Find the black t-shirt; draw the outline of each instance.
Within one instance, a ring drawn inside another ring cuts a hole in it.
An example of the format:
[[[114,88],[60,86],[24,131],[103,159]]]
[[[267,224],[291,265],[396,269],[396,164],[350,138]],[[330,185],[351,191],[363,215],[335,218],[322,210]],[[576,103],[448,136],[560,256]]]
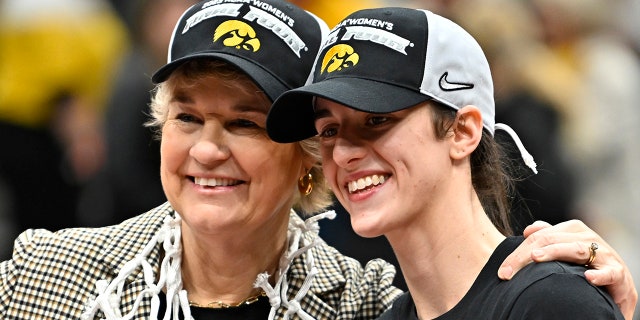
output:
[[[249,320],[253,319],[258,320],[262,320],[267,319],[271,308],[267,297],[260,297],[258,301],[249,305],[243,305],[238,307],[226,308],[212,308],[190,307],[193,319],[198,320],[205,320],[209,319],[222,320],[229,320],[244,319]],[[166,296],[162,291],[159,295],[160,300],[160,304],[158,316],[161,320],[164,316],[166,307]],[[179,320],[183,320],[184,317],[181,311],[179,315]]]
[[[509,237],[498,246],[481,272],[469,291],[455,307],[436,319],[440,320],[481,319],[493,320],[500,319],[605,319],[624,319],[618,307],[607,293],[587,282],[584,276],[585,267],[560,262],[532,263],[521,270],[509,281],[502,281],[497,276],[497,270],[504,259],[523,241],[523,237]],[[398,319],[407,320],[418,319],[414,303],[409,293],[405,293],[396,300],[391,309],[387,310],[379,319]]]

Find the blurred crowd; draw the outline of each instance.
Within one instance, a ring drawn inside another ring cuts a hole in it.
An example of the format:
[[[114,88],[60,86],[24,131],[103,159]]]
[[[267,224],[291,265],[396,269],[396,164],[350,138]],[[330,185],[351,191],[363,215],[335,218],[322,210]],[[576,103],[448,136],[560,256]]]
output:
[[[8,258],[15,235],[28,228],[57,229],[74,226],[100,226],[118,222],[165,202],[159,178],[159,144],[145,126],[151,86],[150,75],[165,62],[170,33],[178,17],[194,0],[0,0],[0,259]],[[640,31],[640,1],[633,0],[369,0],[293,0],[298,5],[320,16],[331,26],[352,11],[365,7],[398,6],[425,8],[446,16],[465,27],[481,44],[490,61],[495,84],[497,121],[512,125],[536,160],[540,174],[532,176],[523,168],[515,202],[514,226],[516,230],[538,218],[553,223],[580,218],[604,237],[623,256],[640,288],[640,252],[632,245],[640,242],[640,137]],[[361,239],[351,231],[347,214],[337,206],[339,221],[323,222],[322,237],[346,253],[362,260],[380,256],[395,261],[385,239]]]

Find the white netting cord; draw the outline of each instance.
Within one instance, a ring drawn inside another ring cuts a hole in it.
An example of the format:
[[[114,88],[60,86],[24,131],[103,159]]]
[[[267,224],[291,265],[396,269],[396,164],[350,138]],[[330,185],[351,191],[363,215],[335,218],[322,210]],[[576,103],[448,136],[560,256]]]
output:
[[[318,221],[325,218],[333,219],[336,215],[335,211],[327,211],[327,212],[316,215],[308,219],[301,223],[298,221],[291,221],[289,224],[288,238],[289,248],[281,258],[280,265],[277,275],[275,286],[272,288],[268,281],[269,276],[266,272],[258,275],[253,287],[259,287],[263,289],[269,299],[271,306],[271,310],[268,319],[273,320],[275,316],[276,309],[283,305],[287,310],[284,315],[284,320],[288,320],[294,314],[305,320],[313,320],[313,318],[301,308],[300,302],[310,289],[314,278],[319,272],[315,265],[315,261],[313,255],[309,250],[321,242],[318,237],[319,231],[319,226]],[[295,258],[306,253],[306,265],[308,272],[300,289],[292,300],[288,300],[287,296],[288,284],[286,274],[292,263]],[[313,239],[309,242],[307,238]]]
[[[169,320],[172,314],[176,317],[181,307],[186,319],[192,319],[186,293],[182,288],[182,283],[180,267],[181,261],[181,231],[180,227],[181,219],[177,212],[175,218],[167,216],[159,232],[152,238],[139,255],[124,264],[117,277],[107,284],[106,280],[97,281],[96,286],[98,294],[94,300],[89,302],[81,316],[82,320],[93,319],[97,311],[102,311],[106,317],[102,320],[129,320],[133,318],[145,296],[151,295],[151,319],[158,319],[159,299],[158,294],[166,285],[167,291],[167,308],[164,316],[165,320]],[[138,267],[142,267],[144,281],[147,287],[138,295],[130,312],[123,316],[120,312],[121,299],[126,278],[130,276]],[[161,263],[158,282],[154,284],[153,268],[146,260],[157,243],[162,243],[165,251],[165,255]]]
[[[192,319],[186,291],[182,289],[181,262],[182,255],[181,236],[181,216],[176,212],[176,219],[169,221],[170,228],[170,232],[166,233],[164,238],[163,247],[165,252],[165,256],[161,264],[161,268],[159,284],[163,284],[166,286],[167,308],[163,320],[176,319],[181,308],[185,319]],[[162,275],[166,274],[166,281],[162,281]]]
[[[98,294],[96,298],[88,303],[81,317],[82,320],[93,319],[97,311],[102,311],[106,317],[102,320],[128,320],[132,319],[146,295],[151,295],[151,308],[150,319],[158,320],[160,303],[158,295],[162,289],[166,287],[166,310],[162,320],[177,319],[180,310],[186,319],[192,319],[186,290],[182,290],[181,263],[182,252],[181,241],[181,218],[177,212],[174,218],[167,216],[158,234],[152,238],[139,255],[126,263],[115,278],[109,283],[105,280],[97,280],[96,287]],[[309,249],[320,243],[318,220],[326,218],[332,219],[336,216],[335,211],[329,211],[310,218],[303,222],[291,221],[289,225],[288,240],[289,248],[281,258],[279,267],[276,274],[276,284],[272,287],[269,283],[269,275],[265,272],[258,275],[253,287],[263,289],[269,300],[271,308],[268,320],[274,319],[276,311],[281,305],[288,308],[283,318],[287,319],[294,314],[305,320],[314,320],[300,307],[300,301],[310,290],[314,278],[319,272],[315,265],[315,260]],[[130,312],[123,316],[120,312],[121,299],[126,278],[130,276],[138,267],[142,268],[144,281],[147,287],[137,297]],[[308,272],[300,289],[292,300],[287,299],[288,282],[286,275],[294,259],[307,252],[306,267]],[[162,243],[165,254],[160,266],[158,283],[154,283],[153,268],[146,259],[157,243]]]

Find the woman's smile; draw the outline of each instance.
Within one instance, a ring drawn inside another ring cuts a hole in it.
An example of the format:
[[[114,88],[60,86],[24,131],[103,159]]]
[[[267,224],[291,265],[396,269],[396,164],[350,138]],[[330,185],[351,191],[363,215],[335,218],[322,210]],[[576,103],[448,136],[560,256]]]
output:
[[[351,181],[347,183],[347,188],[350,194],[359,192],[370,189],[376,186],[383,184],[387,178],[383,175],[374,174]]]
[[[226,178],[210,178],[194,177],[189,178],[197,185],[205,187],[231,186],[235,186],[244,183],[244,181]]]

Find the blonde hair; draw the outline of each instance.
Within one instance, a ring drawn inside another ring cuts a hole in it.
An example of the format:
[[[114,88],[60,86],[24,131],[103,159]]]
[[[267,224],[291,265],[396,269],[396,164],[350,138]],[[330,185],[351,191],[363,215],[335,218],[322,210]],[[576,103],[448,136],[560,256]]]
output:
[[[167,80],[157,85],[154,90],[150,105],[150,120],[144,124],[155,129],[155,138],[162,140],[162,128],[167,120],[168,112],[168,103],[172,97],[175,88],[179,82],[188,85],[203,78],[215,77],[222,80],[230,86],[250,92],[258,91],[267,99],[266,95],[262,93],[248,75],[235,67],[220,60],[206,59],[196,59],[186,62],[176,69]],[[313,167],[307,169],[312,176],[313,188],[309,196],[296,193],[293,208],[297,211],[306,215],[324,210],[332,204],[332,198],[331,191],[324,177],[321,165],[321,159],[317,137],[313,137],[297,143],[305,155],[311,157],[314,161]]]

